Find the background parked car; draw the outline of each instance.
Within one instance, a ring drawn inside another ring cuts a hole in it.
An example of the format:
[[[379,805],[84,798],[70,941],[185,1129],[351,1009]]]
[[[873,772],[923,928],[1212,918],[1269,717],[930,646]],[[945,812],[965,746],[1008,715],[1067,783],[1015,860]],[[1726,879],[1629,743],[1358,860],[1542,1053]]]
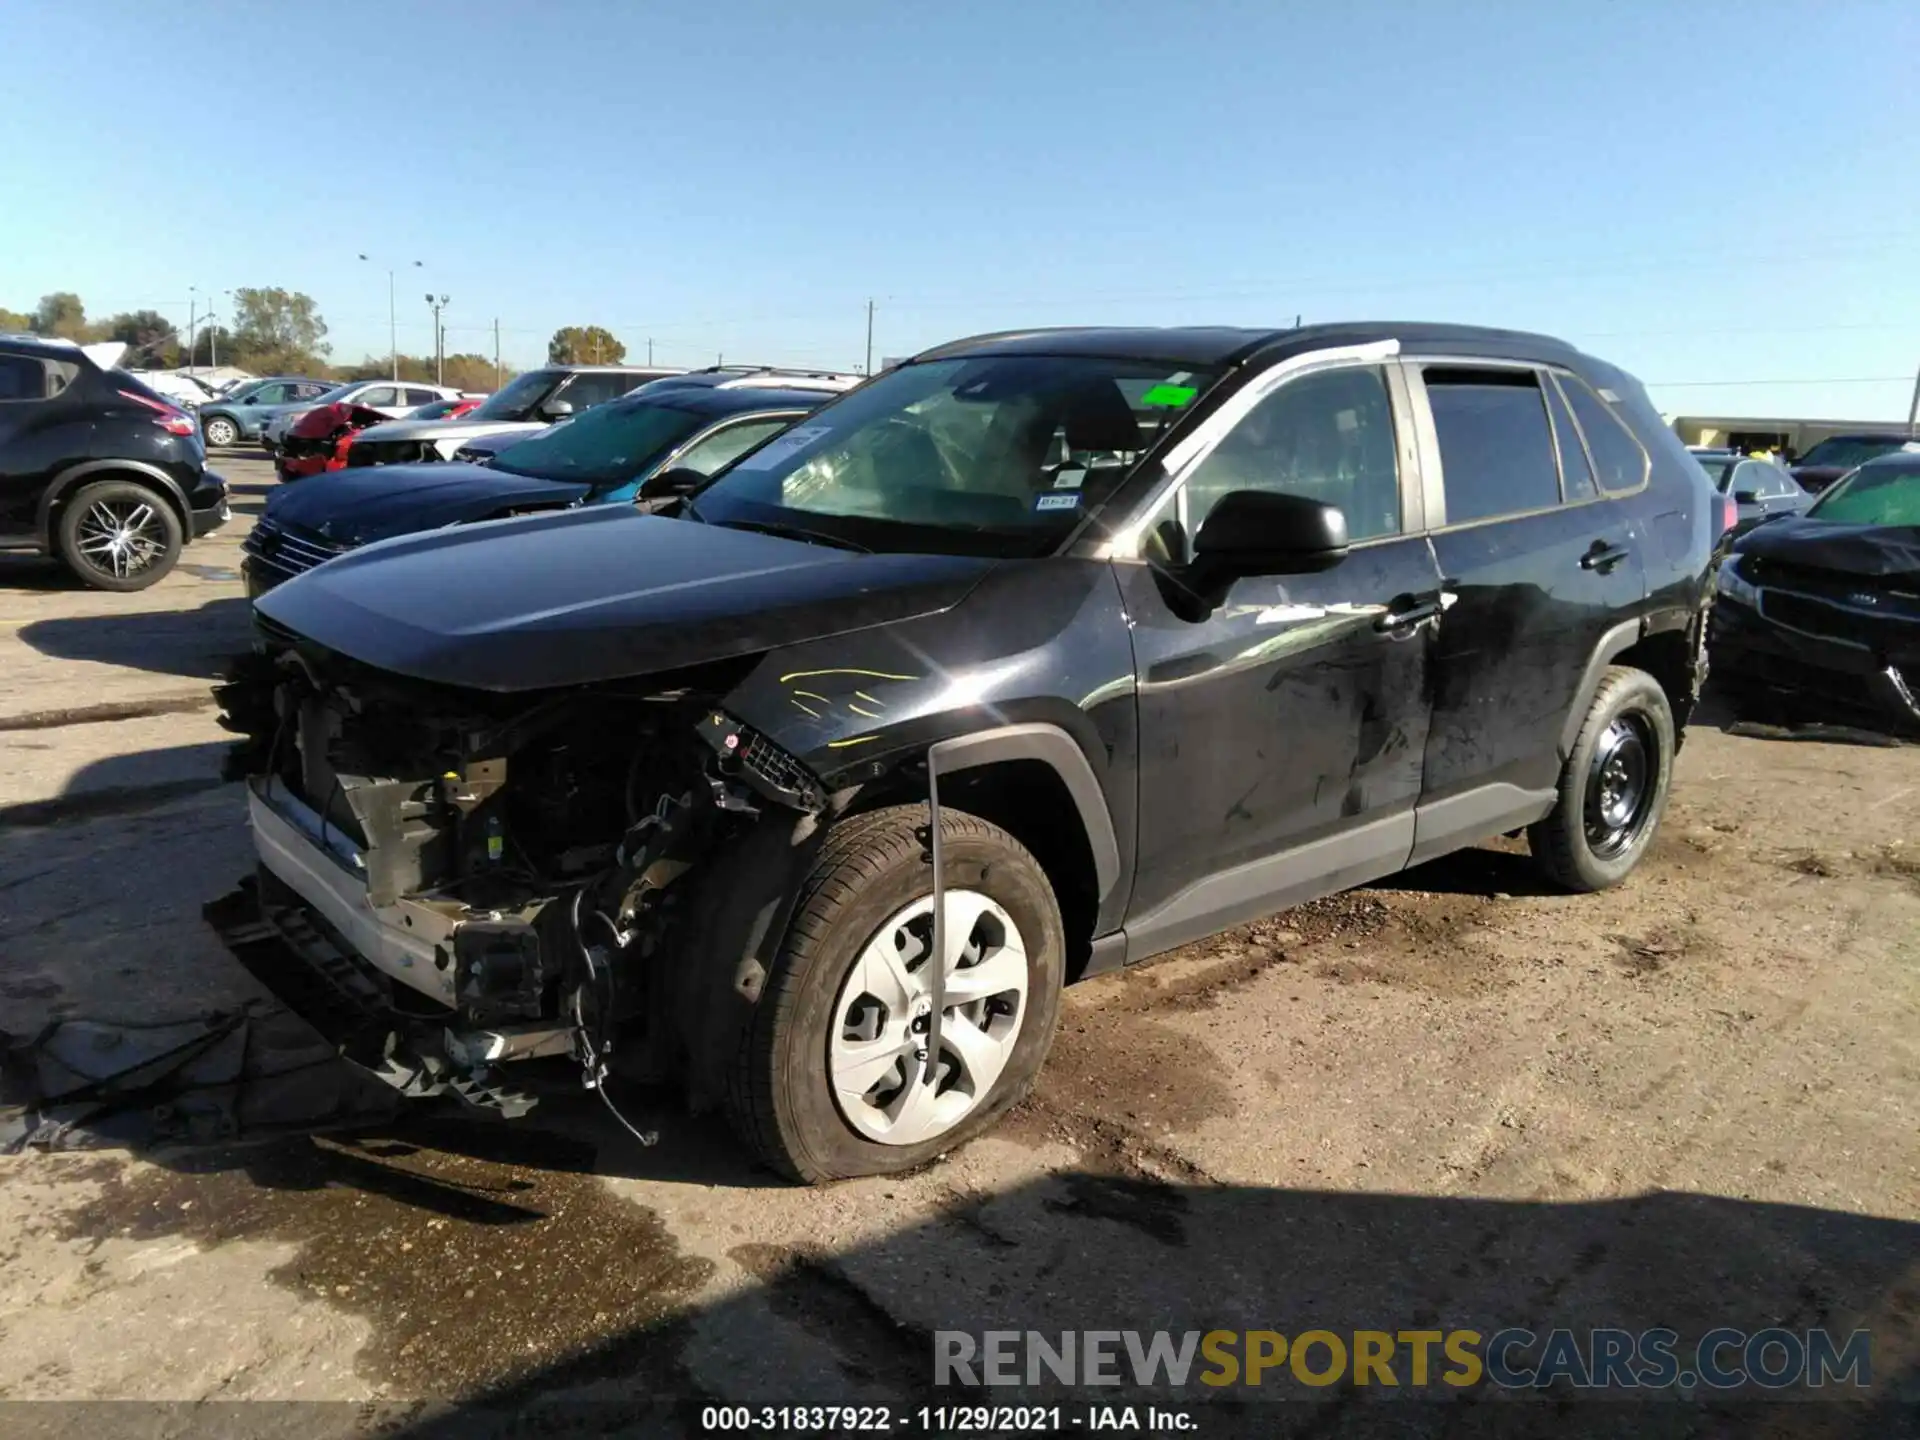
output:
[[[136,591],[157,582],[175,565],[185,541],[217,527],[229,518],[225,483],[205,468],[206,455],[195,418],[126,372],[102,368],[77,345],[38,337],[0,335],[0,543],[37,549],[60,559],[75,576],[96,589]]]
[[[670,368],[615,366],[550,366],[518,376],[458,422],[414,416],[395,424],[378,426],[358,437],[352,451],[352,465],[374,465],[450,459],[461,443],[480,436],[517,430],[529,432],[627,393],[646,383],[683,372]]]
[[[1711,636],[1714,681],[1735,692],[1778,691],[1809,707],[1854,713],[1920,735],[1920,527],[1920,453],[1895,452],[1867,462],[1822,493],[1804,515],[1766,524],[1738,542],[1720,570]]]
[[[222,398],[201,407],[199,416],[202,433],[209,447],[224,447],[259,438],[264,423],[283,406],[315,400],[333,387],[330,382],[311,378],[281,376],[248,382]]]
[[[311,399],[279,406],[263,418],[260,435],[261,443],[272,453],[289,427],[306,410],[320,404],[346,404],[376,411],[389,418],[399,418],[426,404],[461,398],[459,390],[450,387],[413,383],[373,380],[343,383]]]
[[[579,505],[630,503],[648,477],[673,469],[708,475],[817,408],[830,394],[765,385],[742,388],[690,384],[660,391],[650,388],[594,408],[575,420],[529,436],[519,434],[491,437],[512,442],[489,467],[455,462],[349,468],[270,495],[265,513],[247,539],[244,569],[252,596],[339,553],[376,541],[432,528]]]
[[[1730,495],[1736,502],[1737,520],[1732,533],[1743,534],[1764,521],[1786,515],[1803,513],[1814,500],[1785,467],[1770,458],[1743,455],[1734,450],[1696,449],[1692,452],[1720,493]]]
[[[1880,456],[1901,451],[1920,451],[1920,443],[1903,434],[1885,432],[1833,436],[1816,444],[1795,462],[1791,473],[1802,487],[1816,494],[1856,467]]]
[[[220,398],[214,389],[189,374],[173,371],[144,370],[127,372],[134,375],[151,390],[191,410],[195,410]]]

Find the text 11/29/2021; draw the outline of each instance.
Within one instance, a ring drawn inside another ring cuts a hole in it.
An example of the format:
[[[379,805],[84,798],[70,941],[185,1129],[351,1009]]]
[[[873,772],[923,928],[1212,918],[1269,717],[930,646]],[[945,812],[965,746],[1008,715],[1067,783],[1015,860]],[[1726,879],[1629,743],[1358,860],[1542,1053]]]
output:
[[[706,1433],[816,1433],[837,1434],[859,1432],[947,1435],[958,1434],[1003,1435],[1029,1433],[1136,1431],[1192,1434],[1200,1428],[1193,1413],[1183,1409],[1133,1405],[1043,1406],[945,1404],[915,1407],[808,1405],[778,1406],[704,1406],[699,1420]]]

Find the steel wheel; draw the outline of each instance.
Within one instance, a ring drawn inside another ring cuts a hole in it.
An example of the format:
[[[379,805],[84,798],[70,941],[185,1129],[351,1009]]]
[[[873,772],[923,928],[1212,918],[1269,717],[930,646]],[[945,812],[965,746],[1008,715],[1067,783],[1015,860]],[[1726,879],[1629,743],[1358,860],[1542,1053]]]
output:
[[[206,422],[204,430],[206,442],[210,445],[226,447],[233,445],[239,436],[236,424],[228,418],[215,416]]]
[[[1604,859],[1619,855],[1635,843],[1651,811],[1656,753],[1645,717],[1630,711],[1614,718],[1594,748],[1588,770],[1584,817],[1586,839],[1595,856]]]
[[[154,502],[115,497],[98,499],[88,505],[75,531],[75,549],[87,564],[116,580],[127,581],[138,576],[164,560],[170,551],[169,535]]]
[[[850,1126],[876,1143],[905,1146],[927,1141],[957,1126],[990,1093],[1016,1048],[1027,1013],[1028,960],[1025,942],[1009,913],[989,897],[967,889],[946,892],[947,945],[940,1056],[925,1056],[932,1007],[929,989],[933,912],[931,895],[912,902],[883,923],[862,949],[835,999],[828,1063],[834,1099]]]

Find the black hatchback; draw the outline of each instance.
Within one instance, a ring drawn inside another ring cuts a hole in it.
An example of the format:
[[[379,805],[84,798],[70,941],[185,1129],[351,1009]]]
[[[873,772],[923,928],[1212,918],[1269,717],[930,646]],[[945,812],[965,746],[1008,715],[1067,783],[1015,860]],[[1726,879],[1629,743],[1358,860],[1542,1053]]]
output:
[[[123,370],[103,368],[83,346],[37,336],[0,335],[0,548],[33,548],[57,558],[83,583],[102,590],[133,591],[152,585],[174,568],[185,543],[230,519],[225,481],[206,469],[204,447],[194,418]]]

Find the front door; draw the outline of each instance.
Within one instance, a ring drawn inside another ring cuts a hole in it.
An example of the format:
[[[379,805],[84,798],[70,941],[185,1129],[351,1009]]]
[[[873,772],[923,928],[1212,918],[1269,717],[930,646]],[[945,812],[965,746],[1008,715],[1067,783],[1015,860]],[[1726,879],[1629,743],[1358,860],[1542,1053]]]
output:
[[[1274,383],[1182,477],[1146,520],[1140,561],[1116,564],[1133,629],[1141,745],[1138,860],[1127,925],[1130,961],[1401,867],[1409,851],[1427,729],[1428,672],[1440,608],[1437,569],[1421,531],[1417,462],[1398,374],[1380,365],[1355,363],[1308,370]],[[1238,580],[1218,606],[1196,610],[1179,579],[1193,537],[1220,496],[1244,488],[1302,493],[1342,508],[1354,543],[1347,559],[1323,573]]]
[[[1410,396],[1430,409],[1437,454],[1441,514],[1428,514],[1448,613],[1436,654],[1435,689],[1415,858],[1424,859],[1470,841],[1537,820],[1551,807],[1560,772],[1562,731],[1607,632],[1638,615],[1645,590],[1638,534],[1613,474],[1595,463],[1553,379],[1530,366],[1409,364]],[[1429,505],[1438,507],[1430,478]]]

